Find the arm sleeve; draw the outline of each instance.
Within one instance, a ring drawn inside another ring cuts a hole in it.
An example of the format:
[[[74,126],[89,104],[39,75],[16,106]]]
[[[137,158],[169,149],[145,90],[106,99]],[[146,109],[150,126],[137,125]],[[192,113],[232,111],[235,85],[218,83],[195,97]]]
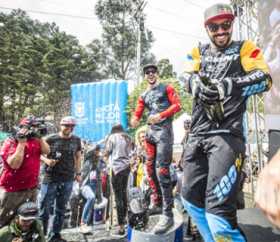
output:
[[[138,99],[136,108],[134,114],[134,116],[138,119],[136,120],[140,120],[142,116],[143,112],[145,108],[145,104],[143,98],[140,96]]]
[[[112,140],[112,136],[111,134],[106,142],[105,149],[105,154],[106,152],[109,156],[112,152],[113,146]]]
[[[192,49],[192,51],[188,54],[187,55],[187,63],[186,69],[185,71],[189,73],[197,73],[200,69],[201,59],[200,52],[198,47],[196,47]]]
[[[167,92],[168,99],[171,105],[164,111],[160,113],[160,117],[162,118],[166,118],[172,116],[176,113],[180,111],[181,109],[181,105],[179,97],[175,91],[175,90],[171,85],[167,85],[166,90],[166,94]]]
[[[79,137],[77,141],[78,143],[77,151],[81,151],[82,149],[81,139]]]
[[[241,64],[244,70],[247,74],[245,76],[238,78],[234,78],[232,83],[232,92],[234,93],[236,89],[238,92],[241,90],[243,96],[249,96],[266,91],[271,88],[272,82],[271,76],[270,76],[268,67],[264,60],[263,55],[260,49],[256,47],[254,43],[250,41],[245,41],[242,47],[240,52]]]
[[[186,76],[185,85],[186,91],[191,94],[192,94],[192,88],[193,78],[195,78],[195,75],[199,72],[201,64],[201,60],[200,51],[198,47],[196,47],[192,49],[192,51],[188,54],[187,55],[187,61],[185,71],[185,78]]]

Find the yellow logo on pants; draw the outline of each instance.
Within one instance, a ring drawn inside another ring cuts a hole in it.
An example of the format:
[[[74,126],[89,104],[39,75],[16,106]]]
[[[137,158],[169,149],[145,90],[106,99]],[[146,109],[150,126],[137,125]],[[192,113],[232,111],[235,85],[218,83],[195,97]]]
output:
[[[216,235],[214,236],[215,242],[233,242],[233,241],[230,236],[226,235],[228,236],[222,235]]]
[[[237,171],[240,171],[242,166],[243,161],[242,163],[243,160],[242,159],[241,153],[237,159],[236,158],[235,164]]]

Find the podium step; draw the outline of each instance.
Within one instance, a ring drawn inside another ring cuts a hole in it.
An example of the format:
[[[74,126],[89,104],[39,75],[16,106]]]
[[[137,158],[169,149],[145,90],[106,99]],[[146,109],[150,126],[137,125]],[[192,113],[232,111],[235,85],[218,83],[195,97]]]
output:
[[[238,218],[239,225],[246,235],[248,240],[248,242],[280,242],[280,230],[275,227],[268,221],[264,215],[259,209],[255,208],[248,208],[246,209],[240,210],[239,209],[237,214]]]

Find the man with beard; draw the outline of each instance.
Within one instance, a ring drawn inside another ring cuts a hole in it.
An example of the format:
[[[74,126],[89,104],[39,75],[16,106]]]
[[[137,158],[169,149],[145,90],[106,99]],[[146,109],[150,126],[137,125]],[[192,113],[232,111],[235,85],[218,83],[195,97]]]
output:
[[[139,121],[146,106],[148,110],[148,126],[145,141],[145,146],[147,158],[145,163],[146,167],[149,184],[153,192],[152,197],[153,206],[150,211],[153,213],[157,212],[161,213],[163,209],[163,214],[153,230],[154,233],[164,233],[174,224],[172,209],[173,205],[172,184],[170,174],[170,166],[172,159],[173,131],[172,126],[172,116],[181,109],[180,101],[178,96],[172,86],[163,84],[158,81],[158,69],[156,65],[150,64],[142,68],[148,83],[148,88],[138,99],[136,110],[131,120],[131,126],[136,128],[139,124]]]
[[[37,205],[33,202],[25,202],[19,206],[16,216],[11,222],[10,224],[0,229],[0,241],[3,242],[46,242],[44,235],[41,223],[38,219],[37,214],[38,216],[38,210]]]
[[[71,116],[66,116],[60,120],[60,132],[57,134],[53,134],[46,138],[46,142],[50,145],[51,151],[47,157],[42,156],[41,158],[44,163],[44,175],[40,190],[39,199],[39,216],[43,223],[44,231],[46,235],[48,231],[48,242],[61,242],[66,241],[61,238],[60,232],[62,230],[66,205],[69,200],[71,194],[74,178],[77,182],[81,182],[81,141],[79,137],[72,134],[77,121]],[[49,218],[51,214],[53,217],[49,222]]]
[[[243,121],[243,117],[246,110],[246,102],[251,95],[263,92],[270,88],[272,81],[260,50],[250,41],[233,41],[231,37],[233,29],[234,14],[230,6],[226,4],[216,4],[205,10],[205,28],[212,43],[194,48],[188,58],[191,62],[191,68],[185,76],[186,88],[194,97],[193,105],[191,131],[188,140],[184,145],[184,155],[183,159],[184,175],[182,198],[184,206],[197,226],[204,240],[208,242],[219,241],[229,241],[242,242],[246,241],[245,236],[238,227],[236,215],[236,203],[240,174],[245,153],[245,143]]]

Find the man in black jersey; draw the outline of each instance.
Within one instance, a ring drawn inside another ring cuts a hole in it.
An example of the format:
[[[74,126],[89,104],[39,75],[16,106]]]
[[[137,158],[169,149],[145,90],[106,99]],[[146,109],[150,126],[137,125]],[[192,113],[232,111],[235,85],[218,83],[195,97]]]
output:
[[[270,88],[272,81],[262,55],[261,50],[250,41],[233,41],[231,37],[233,29],[234,14],[229,4],[216,4],[205,10],[205,27],[211,42],[193,49],[188,58],[190,67],[185,76],[187,90],[194,96],[193,105],[191,131],[188,141],[184,145],[184,155],[183,159],[184,175],[182,198],[184,206],[193,219],[205,241],[209,242],[218,241],[227,241],[242,242],[246,241],[245,236],[238,227],[236,215],[236,203],[240,173],[243,161],[245,150],[243,119],[246,109],[246,103],[249,97],[255,94],[263,92]]]
[[[166,232],[174,223],[173,212],[172,213],[173,202],[172,185],[170,173],[170,166],[172,159],[173,131],[172,124],[172,120],[175,113],[179,112],[181,108],[180,100],[173,86],[169,84],[168,85],[161,83],[158,77],[158,67],[152,63],[144,67],[143,71],[148,84],[146,91],[139,96],[134,114],[131,120],[131,125],[134,129],[138,126],[145,108],[148,110],[148,126],[144,144],[147,158],[145,163],[148,181],[152,191],[152,201],[151,214],[159,211],[162,215],[153,230],[154,233],[161,234]]]

